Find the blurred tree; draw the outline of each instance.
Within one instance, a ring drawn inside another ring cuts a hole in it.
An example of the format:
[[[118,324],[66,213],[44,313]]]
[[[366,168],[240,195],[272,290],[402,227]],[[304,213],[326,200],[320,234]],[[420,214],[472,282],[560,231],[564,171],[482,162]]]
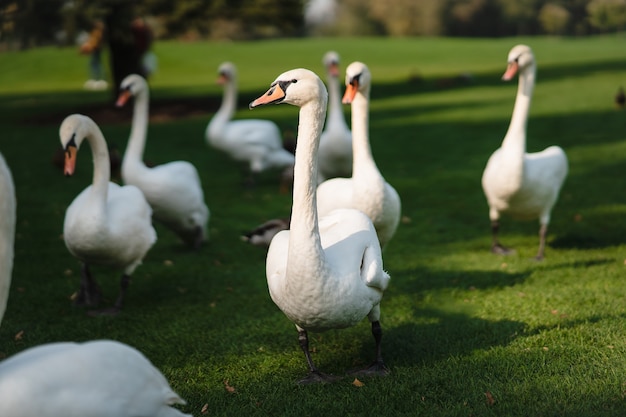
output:
[[[413,0],[390,0],[384,1],[374,0],[370,0],[369,5],[369,12],[372,17],[381,22],[385,29],[387,34],[394,36],[439,35],[443,34],[442,19],[442,12],[445,1],[437,0],[423,0],[417,2]]]
[[[587,7],[590,23],[596,28],[604,32],[605,32],[617,29],[622,30],[626,23],[626,0],[593,0],[588,3]]]
[[[557,35],[561,35],[566,32],[570,18],[570,12],[562,6],[554,3],[546,3],[541,9],[539,13],[539,20],[541,23],[543,30],[548,34]]]

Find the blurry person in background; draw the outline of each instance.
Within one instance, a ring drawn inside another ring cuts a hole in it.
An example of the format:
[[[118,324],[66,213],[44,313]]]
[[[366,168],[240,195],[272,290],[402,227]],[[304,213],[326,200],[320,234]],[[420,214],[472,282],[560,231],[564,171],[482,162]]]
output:
[[[152,52],[151,48],[153,41],[153,32],[143,17],[136,17],[131,24],[131,29],[134,38],[136,50],[138,56],[142,71],[141,75],[146,79],[148,79],[150,75],[156,71],[157,65],[156,55]]]
[[[104,43],[105,29],[104,21],[96,20],[93,25],[93,27],[86,41],[81,44],[79,53],[90,56],[89,63],[89,79],[85,82],[84,87],[85,89],[96,90],[103,90],[107,88],[107,83],[104,79],[104,71],[102,63],[102,51]]]

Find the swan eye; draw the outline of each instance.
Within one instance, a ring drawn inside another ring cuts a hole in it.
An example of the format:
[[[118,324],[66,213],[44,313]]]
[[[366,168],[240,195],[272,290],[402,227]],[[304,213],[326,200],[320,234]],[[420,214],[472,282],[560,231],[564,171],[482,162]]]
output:
[[[293,79],[292,78],[291,83],[296,83],[299,81],[297,79]]]

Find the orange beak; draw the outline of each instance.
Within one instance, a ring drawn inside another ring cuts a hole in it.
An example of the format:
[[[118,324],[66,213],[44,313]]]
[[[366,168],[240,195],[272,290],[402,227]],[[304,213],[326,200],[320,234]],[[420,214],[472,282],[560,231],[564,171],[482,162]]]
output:
[[[274,83],[271,87],[266,93],[253,101],[249,104],[249,108],[252,109],[259,106],[273,103],[277,103],[281,101],[286,96],[285,92],[279,83]]]
[[[217,84],[219,85],[223,85],[227,83],[228,81],[228,77],[224,74],[219,74],[218,78],[216,81]]]
[[[77,150],[76,146],[68,145],[66,148],[65,152],[64,175],[69,176],[73,175],[75,170]]]
[[[358,90],[358,81],[352,81],[347,85],[346,90],[342,99],[342,103],[345,104],[349,104],[353,101],[356,94]]]
[[[502,75],[502,80],[507,81],[511,80],[514,77],[518,70],[518,63],[516,62],[512,62],[508,63],[507,68],[503,76]]]
[[[329,66],[329,73],[331,76],[338,77],[339,75],[339,67],[338,63],[334,62],[332,62]]]
[[[116,106],[119,107],[123,107],[128,101],[132,95],[130,91],[126,89],[121,91],[116,102]]]

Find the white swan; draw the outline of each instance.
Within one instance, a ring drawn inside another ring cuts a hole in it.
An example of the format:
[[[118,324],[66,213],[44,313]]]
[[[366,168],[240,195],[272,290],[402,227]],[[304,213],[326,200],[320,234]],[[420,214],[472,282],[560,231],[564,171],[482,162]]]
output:
[[[326,70],[326,79],[328,90],[328,111],[324,130],[321,135],[318,156],[319,163],[318,170],[318,184],[333,177],[350,177],[352,172],[352,134],[347,124],[342,110],[339,77],[339,54],[334,51],[328,51],[323,58],[323,63]]]
[[[110,168],[107,146],[101,131],[92,119],[84,115],[74,114],[65,118],[61,125],[59,133],[62,146],[66,151],[65,176],[74,174],[77,152],[83,140],[87,140],[91,148],[94,164],[93,183],[79,194],[67,209],[64,222],[64,240],[69,251],[83,263],[81,287],[75,303],[94,306],[99,300],[99,290],[89,271],[89,264],[106,265],[123,270],[120,292],[111,313],[117,313],[122,307],[124,296],[130,280],[130,276],[156,240],[156,234],[151,222],[152,211],[142,192],[134,186],[120,186],[110,181]]]
[[[16,202],[15,189],[10,169],[1,153],[0,156],[0,324],[5,313],[12,276],[16,217]]]
[[[185,404],[184,400],[174,392],[160,371],[139,351],[125,344],[108,340],[98,340],[79,344],[69,342],[51,343],[30,348],[0,362],[0,415],[15,417],[85,417],[135,417],[140,416],[163,417],[191,417],[170,406],[176,404]]]
[[[493,238],[492,249],[493,253],[506,254],[511,251],[502,246],[498,240],[499,223],[501,214],[506,214],[520,218],[539,218],[540,226],[539,236],[540,240],[536,259],[542,259],[544,255],[546,235],[552,209],[558,198],[559,192],[568,172],[568,161],[565,153],[559,146],[551,146],[540,152],[526,154],[526,127],[535,79],[536,65],[531,48],[525,45],[517,45],[509,51],[507,68],[502,80],[510,80],[519,71],[519,83],[513,112],[509,127],[501,146],[489,158],[482,177],[482,186],[488,202]]]
[[[321,331],[353,326],[367,316],[372,324],[372,332],[376,342],[376,361],[367,371],[373,374],[385,374],[389,371],[384,365],[381,353],[380,301],[390,277],[383,269],[381,251],[374,227],[368,217],[356,209],[338,209],[319,219],[316,207],[317,154],[326,109],[327,93],[324,85],[317,75],[307,69],[296,69],[281,74],[271,86],[268,92],[250,103],[250,108],[271,103],[287,103],[300,107],[293,195],[293,201],[290,230],[279,232],[271,242],[266,259],[266,274],[271,298],[290,320],[294,322],[299,334],[299,343],[306,357],[310,372],[302,383],[323,381],[333,379],[321,373],[314,365],[309,352],[307,331]]]
[[[188,245],[197,248],[207,239],[207,224],[209,220],[210,212],[204,201],[204,195],[199,175],[195,167],[187,161],[176,161],[150,168],[143,163],[143,156],[147,134],[149,97],[149,88],[144,78],[135,74],[125,77],[120,86],[120,93],[117,103],[118,108],[123,106],[132,95],[135,99],[131,133],[122,164],[122,178],[125,183],[138,187],[143,193],[152,208],[154,218],[176,233]]]
[[[354,158],[351,178],[334,178],[326,181],[319,185],[317,190],[318,212],[323,215],[337,208],[354,208],[360,210],[369,216],[377,231],[381,247],[385,247],[393,237],[399,224],[401,213],[401,201],[397,192],[384,178],[377,167],[373,157],[369,140],[369,100],[371,81],[371,74],[367,66],[360,62],[354,62],[346,68],[346,84],[347,88],[343,99],[343,103],[351,103],[352,112],[351,119]]]
[[[274,122],[268,120],[250,119],[232,120],[236,110],[237,102],[237,73],[235,65],[229,62],[224,62],[218,69],[219,74],[218,83],[224,86],[223,100],[219,109],[212,118],[206,129],[205,136],[210,145],[229,154],[235,160],[248,162],[252,180],[256,174],[271,168],[284,168],[288,169],[294,165],[294,155],[284,148],[280,130]]]

